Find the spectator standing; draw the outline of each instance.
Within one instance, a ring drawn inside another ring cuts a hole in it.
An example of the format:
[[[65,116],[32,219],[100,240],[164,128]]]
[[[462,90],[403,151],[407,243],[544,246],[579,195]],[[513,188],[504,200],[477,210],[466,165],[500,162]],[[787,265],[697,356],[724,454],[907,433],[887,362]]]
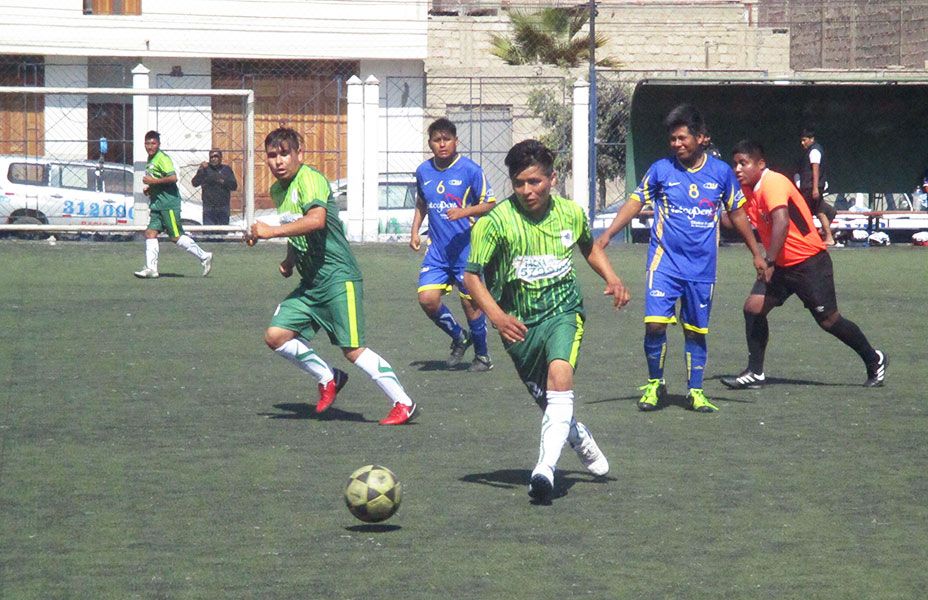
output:
[[[828,186],[824,149],[821,144],[816,141],[816,131],[811,127],[806,127],[801,131],[800,142],[804,152],[797,171],[797,186],[808,204],[812,214],[818,216],[824,235],[824,241],[827,246],[835,246],[836,243],[832,234],[830,223],[834,218],[835,214],[834,209],[824,201],[824,194]]]
[[[234,173],[230,167],[222,163],[222,151],[214,148],[209,153],[209,162],[202,162],[191,183],[196,187],[202,187],[203,215],[203,225],[228,225],[230,217],[230,200],[231,192],[237,190],[237,181]]]

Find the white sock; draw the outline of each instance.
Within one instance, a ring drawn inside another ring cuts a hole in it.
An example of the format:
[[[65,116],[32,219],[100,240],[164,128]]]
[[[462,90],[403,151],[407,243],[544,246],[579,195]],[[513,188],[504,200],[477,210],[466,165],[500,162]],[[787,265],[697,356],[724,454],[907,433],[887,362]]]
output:
[[[295,338],[288,341],[274,351],[304,371],[313,375],[321,385],[325,385],[335,377],[328,364],[322,359],[300,338]]]
[[[158,270],[159,244],[157,238],[146,238],[145,243],[145,255],[146,259],[145,261],[146,267],[157,272]]]
[[[547,405],[544,414],[542,424],[538,464],[547,468],[554,470],[559,459],[561,452],[570,432],[573,419],[573,401],[574,395],[572,390],[566,391],[546,391]]]
[[[412,407],[413,402],[404,390],[390,364],[368,347],[359,355],[354,364],[370,376],[373,381],[377,384],[394,404],[399,403]]]
[[[202,250],[192,238],[185,234],[180,236],[179,236],[176,242],[177,246],[197,257],[201,261],[203,260],[210,254]]]

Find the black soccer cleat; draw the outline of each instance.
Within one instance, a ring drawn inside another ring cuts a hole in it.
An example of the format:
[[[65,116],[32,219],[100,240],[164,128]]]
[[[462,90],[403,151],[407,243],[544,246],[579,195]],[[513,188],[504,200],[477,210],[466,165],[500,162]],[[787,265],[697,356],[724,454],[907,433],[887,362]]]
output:
[[[877,349],[878,360],[874,363],[867,365],[867,372],[868,378],[864,384],[864,387],[879,387],[883,386],[884,381],[888,364],[888,357],[882,352]]]
[[[759,389],[765,386],[766,378],[763,373],[757,374],[748,368],[736,376],[721,377],[720,382],[731,389]]]
[[[536,473],[531,477],[528,494],[533,500],[541,503],[545,503],[549,502],[553,491],[553,482],[547,478],[543,473]]]

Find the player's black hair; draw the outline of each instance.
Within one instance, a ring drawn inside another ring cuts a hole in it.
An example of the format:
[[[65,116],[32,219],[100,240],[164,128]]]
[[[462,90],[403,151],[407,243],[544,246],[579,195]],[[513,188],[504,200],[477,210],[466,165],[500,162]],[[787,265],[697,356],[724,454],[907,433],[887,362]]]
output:
[[[732,151],[732,156],[739,154],[743,154],[755,159],[762,159],[766,160],[764,148],[761,144],[749,139],[743,139],[735,144]]]
[[[506,155],[504,162],[508,169],[511,178],[528,168],[535,165],[539,165],[546,176],[553,175],[554,155],[546,146],[537,140],[529,139],[515,144]]]
[[[456,126],[452,121],[444,117],[442,117],[437,119],[429,125],[427,132],[429,139],[437,132],[445,132],[450,133],[453,137],[457,137]]]
[[[296,151],[300,149],[302,144],[302,137],[296,130],[286,127],[281,127],[274,130],[267,135],[264,142],[265,148],[286,148],[291,151]]]
[[[807,125],[802,128],[800,137],[806,137],[814,139],[816,136],[815,128],[811,125]]]
[[[680,104],[671,110],[664,119],[664,127],[669,134],[681,126],[686,126],[692,135],[705,135],[708,131],[706,124],[700,112],[694,106],[687,104]]]
[[[152,139],[156,140],[160,142],[160,134],[158,131],[154,130],[149,130],[145,135],[144,140],[148,140]]]

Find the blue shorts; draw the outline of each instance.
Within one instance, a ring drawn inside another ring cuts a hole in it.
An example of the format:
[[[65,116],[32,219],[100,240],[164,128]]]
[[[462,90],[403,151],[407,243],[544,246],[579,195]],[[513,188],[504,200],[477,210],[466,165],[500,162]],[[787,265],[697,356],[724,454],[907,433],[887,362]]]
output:
[[[443,294],[450,293],[454,286],[458,287],[460,295],[465,298],[471,299],[463,283],[463,278],[466,264],[450,266],[440,261],[431,259],[427,253],[420,269],[418,288],[417,293],[429,290],[441,290]]]
[[[715,283],[694,282],[670,276],[660,272],[647,272],[644,323],[676,324],[676,301],[681,300],[680,318],[685,329],[704,334],[708,333],[708,329]]]

